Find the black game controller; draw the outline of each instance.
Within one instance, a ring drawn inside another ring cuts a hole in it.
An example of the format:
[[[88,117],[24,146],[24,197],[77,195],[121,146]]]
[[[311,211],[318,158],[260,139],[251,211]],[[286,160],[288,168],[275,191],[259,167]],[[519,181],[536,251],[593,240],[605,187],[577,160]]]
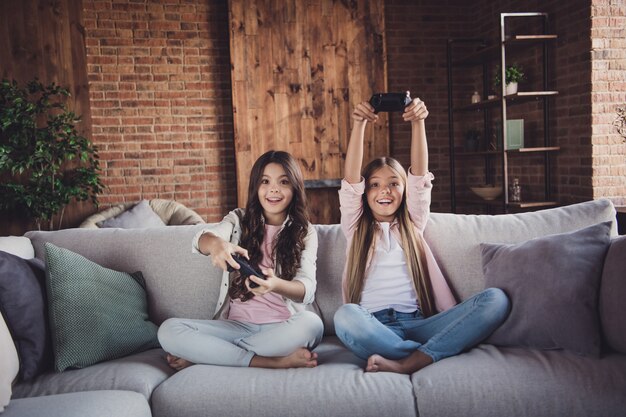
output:
[[[374,113],[383,112],[403,112],[406,106],[410,104],[412,100],[408,91],[404,93],[379,93],[373,94],[369,102],[374,108]]]
[[[249,264],[247,259],[240,255],[236,254],[232,254],[233,259],[240,265],[240,269],[238,270],[243,277],[248,277],[253,275],[262,279],[266,278],[258,268],[254,268]],[[249,288],[255,288],[260,285],[250,280],[249,283]],[[236,270],[227,263],[227,268],[228,272],[232,272]]]

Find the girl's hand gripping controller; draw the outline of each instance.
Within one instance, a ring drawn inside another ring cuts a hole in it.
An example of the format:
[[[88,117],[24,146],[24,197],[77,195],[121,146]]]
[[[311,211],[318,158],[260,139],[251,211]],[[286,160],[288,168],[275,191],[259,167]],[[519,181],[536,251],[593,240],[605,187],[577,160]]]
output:
[[[265,279],[265,277],[258,268],[254,268],[249,264],[247,259],[242,256],[238,254],[232,254],[233,259],[240,265],[239,273],[244,277],[248,277],[253,275],[262,279]],[[255,288],[260,286],[254,282],[250,280],[249,285],[250,288]],[[227,263],[227,268],[228,272],[232,272],[236,270]]]

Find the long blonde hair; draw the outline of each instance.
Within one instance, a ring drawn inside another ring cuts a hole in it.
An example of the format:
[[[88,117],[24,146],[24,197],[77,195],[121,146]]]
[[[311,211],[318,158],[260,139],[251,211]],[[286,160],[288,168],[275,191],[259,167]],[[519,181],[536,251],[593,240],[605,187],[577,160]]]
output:
[[[407,174],[401,164],[395,159],[388,157],[381,157],[370,162],[363,170],[366,186],[373,173],[382,167],[387,166],[396,172],[405,187],[401,203],[395,215],[398,223],[402,247],[406,257],[408,270],[413,282],[421,312],[426,317],[433,315],[436,311],[432,287],[426,264],[423,237],[416,232],[410,217],[406,201],[406,194]],[[347,264],[347,297],[349,302],[358,304],[360,301],[365,279],[367,260],[373,250],[375,236],[379,227],[367,202],[367,192],[362,195],[363,203],[363,212],[356,225],[349,253]]]

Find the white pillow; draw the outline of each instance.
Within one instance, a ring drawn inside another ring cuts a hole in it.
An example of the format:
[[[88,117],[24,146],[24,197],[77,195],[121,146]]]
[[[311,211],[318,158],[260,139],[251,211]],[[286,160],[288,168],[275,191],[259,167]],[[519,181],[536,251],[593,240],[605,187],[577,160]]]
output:
[[[31,259],[35,256],[33,247],[31,242],[29,238],[21,236],[0,236],[0,251],[7,252],[24,259]]]
[[[131,208],[112,218],[97,223],[98,226],[102,228],[145,228],[166,226],[162,220],[152,209],[147,200],[143,200]]]
[[[0,313],[0,353],[0,369],[2,370],[0,373],[0,413],[3,411],[5,406],[9,403],[12,393],[12,384],[17,376],[19,369],[19,360],[15,346],[7,326],[2,315]]]

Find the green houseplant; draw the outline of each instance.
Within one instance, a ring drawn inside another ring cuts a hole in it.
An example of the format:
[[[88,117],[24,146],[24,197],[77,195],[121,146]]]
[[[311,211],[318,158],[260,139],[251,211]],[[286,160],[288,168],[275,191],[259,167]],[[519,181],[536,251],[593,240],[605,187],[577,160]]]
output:
[[[505,72],[505,85],[507,90],[506,94],[512,94],[517,92],[517,85],[520,81],[524,80],[525,76],[522,67],[516,64],[513,64],[506,67]],[[497,87],[501,85],[501,67],[498,65],[496,68],[494,76],[494,85]]]
[[[84,201],[89,200],[97,206],[97,196],[104,188],[101,182],[97,148],[86,138],[79,134],[75,126],[81,119],[67,108],[66,101],[70,95],[68,90],[53,83],[46,86],[36,79],[21,87],[16,82],[3,79],[0,85],[0,179],[0,211],[11,210],[22,213],[35,221],[39,230],[44,223],[50,230],[61,227],[65,207],[73,201]]]

